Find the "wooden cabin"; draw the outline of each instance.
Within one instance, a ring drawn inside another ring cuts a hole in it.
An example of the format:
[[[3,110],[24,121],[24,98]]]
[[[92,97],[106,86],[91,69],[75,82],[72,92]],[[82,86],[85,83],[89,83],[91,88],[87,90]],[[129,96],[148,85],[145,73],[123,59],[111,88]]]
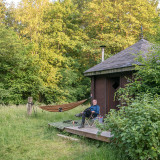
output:
[[[96,65],[84,72],[84,75],[91,78],[91,90],[92,98],[97,100],[100,107],[101,112],[101,116],[107,114],[110,110],[111,109],[118,109],[118,107],[115,107],[121,102],[117,101],[114,101],[114,95],[118,88],[121,87],[125,87],[126,84],[129,83],[128,78],[132,78],[132,76],[135,71],[135,64],[141,65],[135,60],[137,54],[140,53],[144,58],[147,52],[148,53],[151,48],[151,44],[146,40],[142,39],[138,41],[138,42],[122,51],[107,59],[99,64]]]

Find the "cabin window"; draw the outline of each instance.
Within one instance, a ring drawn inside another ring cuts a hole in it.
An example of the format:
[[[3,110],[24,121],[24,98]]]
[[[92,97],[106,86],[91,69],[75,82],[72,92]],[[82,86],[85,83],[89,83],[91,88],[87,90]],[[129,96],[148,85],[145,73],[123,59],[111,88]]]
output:
[[[112,79],[112,83],[113,81],[112,86],[114,89],[118,89],[118,88],[120,85],[120,78],[119,77],[113,78]]]

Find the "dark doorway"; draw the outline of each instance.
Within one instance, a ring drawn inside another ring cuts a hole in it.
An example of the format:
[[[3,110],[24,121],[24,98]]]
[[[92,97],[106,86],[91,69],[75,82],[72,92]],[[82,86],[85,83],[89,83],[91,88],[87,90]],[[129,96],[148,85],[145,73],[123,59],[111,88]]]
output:
[[[107,83],[106,87],[107,85],[106,89],[107,89],[106,93],[108,94],[106,94],[107,98],[106,96],[107,111],[108,112],[111,110],[109,109],[114,109],[118,110],[118,107],[115,106],[119,105],[119,101],[115,99],[115,93],[118,89],[120,86],[120,77],[115,77],[113,78],[107,78]]]

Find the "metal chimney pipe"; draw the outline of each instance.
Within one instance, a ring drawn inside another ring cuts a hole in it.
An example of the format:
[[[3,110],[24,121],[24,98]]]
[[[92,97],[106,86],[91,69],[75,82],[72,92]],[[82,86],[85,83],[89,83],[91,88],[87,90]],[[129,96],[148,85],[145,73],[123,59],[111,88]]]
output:
[[[103,45],[99,47],[103,48],[102,49],[102,63],[104,60],[104,48],[107,46]]]

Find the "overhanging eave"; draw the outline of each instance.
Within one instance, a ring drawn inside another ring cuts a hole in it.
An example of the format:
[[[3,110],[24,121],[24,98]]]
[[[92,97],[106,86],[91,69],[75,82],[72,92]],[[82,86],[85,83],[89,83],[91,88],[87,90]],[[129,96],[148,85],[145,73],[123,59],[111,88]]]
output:
[[[84,73],[84,76],[89,76],[87,77],[98,75],[102,75],[116,73],[124,72],[131,71],[135,70],[135,66],[129,66],[131,67],[118,68],[105,70],[99,71],[88,72]]]

